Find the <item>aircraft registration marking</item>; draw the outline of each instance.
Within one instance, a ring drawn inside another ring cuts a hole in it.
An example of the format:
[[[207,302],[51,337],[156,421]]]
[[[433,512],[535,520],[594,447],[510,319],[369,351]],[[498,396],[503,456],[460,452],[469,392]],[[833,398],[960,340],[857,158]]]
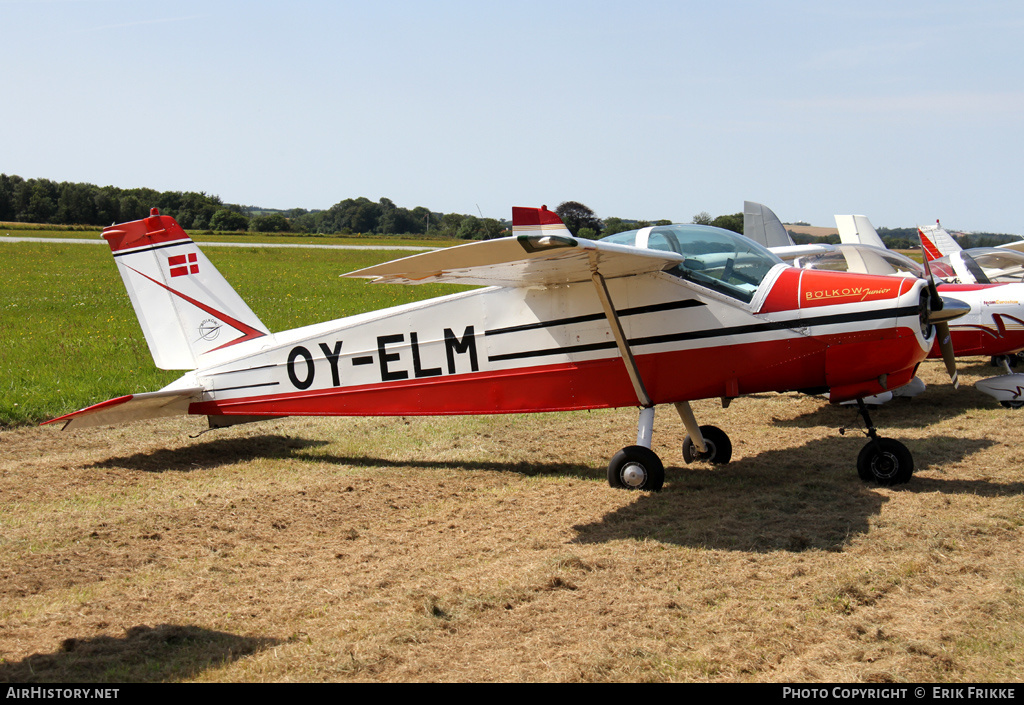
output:
[[[408,348],[411,354],[411,369],[403,365],[403,357],[397,348],[406,344],[406,333],[400,333],[376,336],[376,355],[360,355],[351,358],[349,362],[354,367],[368,366],[377,363],[379,367],[379,380],[383,382],[457,374],[459,365],[457,356],[467,356],[471,373],[479,371],[479,358],[477,349],[475,327],[468,324],[460,337],[450,328],[443,328],[443,341],[446,366],[425,366],[418,332],[410,332],[408,338]],[[314,386],[318,372],[314,350],[318,350],[329,366],[332,387],[342,387],[342,359],[343,340],[335,340],[330,343],[320,342],[311,350],[313,344],[293,346],[289,351],[285,367],[289,381],[294,388],[304,391]],[[219,390],[226,391],[243,387],[232,387]],[[265,386],[274,386],[278,383],[269,383]]]

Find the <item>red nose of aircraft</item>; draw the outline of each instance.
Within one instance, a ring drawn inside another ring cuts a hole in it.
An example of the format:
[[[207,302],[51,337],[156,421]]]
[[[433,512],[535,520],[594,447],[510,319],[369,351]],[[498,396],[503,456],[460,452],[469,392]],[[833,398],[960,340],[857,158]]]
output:
[[[797,324],[824,344],[823,354],[813,364],[822,365],[831,402],[840,402],[883,393],[907,384],[913,377],[918,364],[926,358],[936,339],[936,332],[931,293],[928,283],[921,279],[811,270],[794,269],[783,272],[759,313],[772,315],[798,311]],[[946,315],[962,315],[960,308],[950,303]]]

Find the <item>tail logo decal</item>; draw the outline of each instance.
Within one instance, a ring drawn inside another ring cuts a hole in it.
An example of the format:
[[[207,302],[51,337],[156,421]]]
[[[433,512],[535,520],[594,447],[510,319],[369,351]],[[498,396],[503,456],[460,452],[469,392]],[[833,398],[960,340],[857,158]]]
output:
[[[220,322],[215,319],[206,319],[199,325],[199,334],[202,339],[208,341],[214,341],[218,336],[222,326]]]
[[[156,285],[221,321],[243,334],[241,337],[223,344],[207,353],[264,336],[266,334],[244,323],[182,293],[129,266],[127,268]],[[212,335],[216,337],[220,329],[209,326],[204,323],[200,331],[200,335],[208,340],[207,335]]]
[[[192,274],[199,274],[199,269],[196,253],[190,253],[186,255],[180,255],[169,257],[167,261],[169,268],[170,277],[186,276]]]

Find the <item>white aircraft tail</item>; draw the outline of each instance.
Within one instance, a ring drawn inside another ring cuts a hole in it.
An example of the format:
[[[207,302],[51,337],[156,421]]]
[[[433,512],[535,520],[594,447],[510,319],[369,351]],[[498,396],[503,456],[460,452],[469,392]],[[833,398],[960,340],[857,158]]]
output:
[[[927,257],[931,261],[961,251],[961,246],[941,226],[937,219],[935,225],[919,226],[918,232]]]
[[[773,211],[763,204],[748,201],[744,201],[744,235],[770,248],[785,247],[790,247],[795,245],[789,233]]]
[[[841,242],[845,244],[860,244],[874,246],[886,250],[886,246],[866,216],[860,215],[834,215]]]
[[[150,217],[109,227],[102,233],[110,246],[157,368],[191,370],[197,368],[203,355],[269,334],[267,329],[172,217],[162,216],[154,207]]]

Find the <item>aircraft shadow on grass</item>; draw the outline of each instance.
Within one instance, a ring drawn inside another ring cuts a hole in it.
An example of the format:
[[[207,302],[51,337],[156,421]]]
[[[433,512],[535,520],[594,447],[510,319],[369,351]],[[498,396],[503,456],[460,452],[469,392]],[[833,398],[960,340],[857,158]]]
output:
[[[818,550],[839,551],[858,535],[868,532],[871,517],[879,514],[888,497],[874,486],[859,481],[847,451],[838,446],[850,443],[840,438],[814,440],[800,447],[769,451],[717,467],[705,464],[669,469],[664,491],[640,495],[639,500],[611,513],[598,522],[575,526],[581,543],[600,543],[623,539],[651,539],[667,543],[711,549],[763,552]],[[1007,483],[914,476],[910,483],[896,487],[897,491],[998,496],[1024,495],[1024,482]],[[913,442],[919,473],[962,460],[994,443],[986,439],[932,438]]]
[[[119,683],[176,681],[197,676],[211,666],[219,666],[276,645],[281,641],[269,638],[244,637],[192,626],[159,625],[155,627],[137,626],[128,629],[124,637],[99,636],[87,638],[70,638],[63,641],[58,651],[47,654],[33,654],[19,661],[0,662],[0,682],[15,683]]]
[[[188,472],[203,469],[208,469],[259,458],[287,458],[300,457],[303,450],[327,445],[328,441],[297,438],[278,435],[263,435],[243,438],[217,438],[177,448],[162,449],[109,458],[90,464],[89,468],[121,468],[149,472]]]
[[[367,456],[346,456],[326,454],[305,454],[305,450],[327,446],[329,441],[298,438],[278,435],[263,435],[243,438],[215,439],[177,448],[163,449],[109,458],[90,464],[89,468],[120,468],[149,472],[187,472],[218,467],[255,459],[293,458],[360,467],[378,467],[397,466],[431,468],[456,468],[535,475],[597,476],[597,471],[581,463],[491,462],[472,460],[426,461],[411,459],[394,460]]]
[[[972,387],[963,387],[959,390],[941,387],[927,389],[923,394],[915,398],[896,398],[880,406],[872,408],[871,417],[882,436],[899,437],[885,431],[891,428],[919,428],[960,416],[966,411],[999,409],[992,399]],[[823,398],[821,407],[788,419],[772,418],[772,423],[777,426],[802,428],[818,426],[844,427],[855,433],[864,428],[863,422],[855,405],[831,405]],[[1012,420],[1019,411],[1007,409],[1008,418]]]
[[[670,543],[716,549],[763,551],[841,550],[855,536],[868,532],[871,517],[877,515],[888,498],[873,485],[864,485],[856,475],[854,458],[863,438],[858,431],[843,437],[836,435],[786,449],[771,450],[721,466],[701,463],[686,467],[679,459],[667,469],[665,489],[658,493],[641,493],[635,501],[594,523],[575,527],[582,543],[598,543],[625,538],[647,538]],[[297,458],[357,467],[400,467],[514,473],[526,476],[556,476],[603,479],[605,470],[580,463],[515,461],[385,459],[368,455],[305,454],[303,450],[325,446],[326,442],[269,435],[237,439],[218,439],[188,447],[107,459],[94,466],[129,468],[152,472],[191,471],[257,458]],[[1024,482],[1010,483],[919,476],[925,472],[965,460],[996,443],[985,438],[934,436],[910,441],[918,460],[916,474],[909,484],[896,486],[898,491],[1005,496],[1024,494]]]

